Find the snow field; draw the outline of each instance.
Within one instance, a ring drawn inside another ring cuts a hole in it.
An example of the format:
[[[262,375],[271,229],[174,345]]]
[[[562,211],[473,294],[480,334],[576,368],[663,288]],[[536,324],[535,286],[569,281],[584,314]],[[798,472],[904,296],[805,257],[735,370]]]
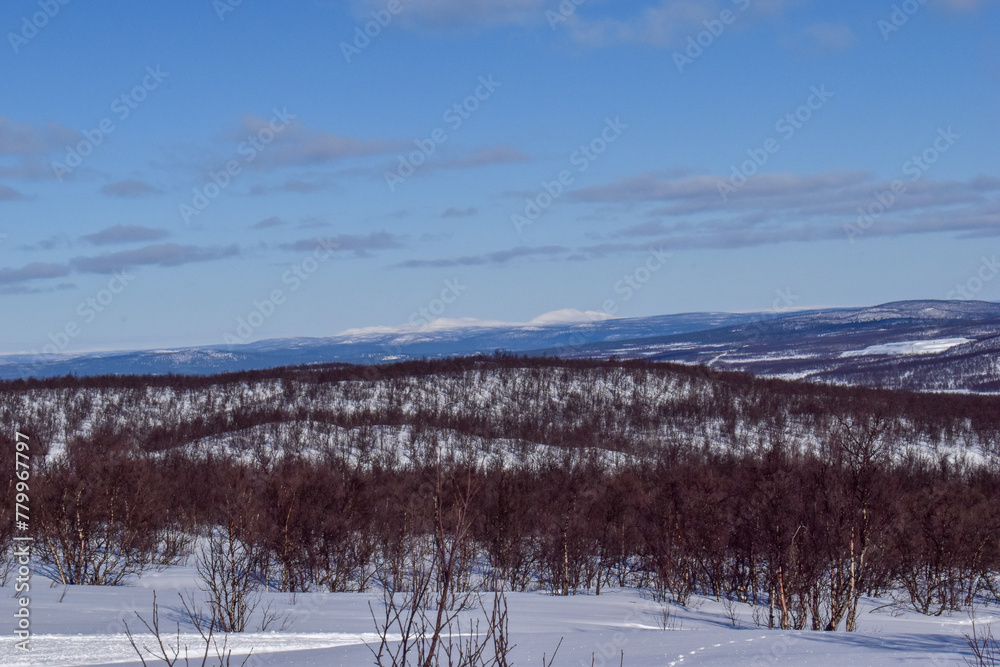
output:
[[[971,620],[962,612],[933,618],[885,605],[886,600],[864,600],[858,633],[769,630],[755,626],[753,607],[735,603],[731,619],[725,604],[712,598],[694,597],[686,608],[668,604],[669,616],[664,618],[664,606],[643,592],[611,590],[603,594],[561,597],[540,593],[508,593],[513,665],[537,665],[559,647],[553,667],[618,665],[624,651],[624,664],[631,667],[819,665],[963,665],[970,654],[962,634],[970,630]],[[32,650],[29,655],[15,649],[12,633],[0,645],[0,665],[13,667],[50,666],[141,665],[124,634],[124,618],[141,642],[150,643],[152,635],[142,634],[134,610],[149,619],[154,588],[160,605],[161,623],[172,634],[180,622],[181,642],[197,646],[200,639],[185,617],[177,594],[196,589],[195,572],[190,566],[175,566],[160,572],[149,572],[125,587],[56,586],[37,573],[32,581]],[[235,657],[253,650],[248,666],[355,667],[374,664],[366,643],[378,642],[368,604],[379,610],[382,596],[377,593],[267,593],[265,597],[290,619],[287,631],[234,633],[226,639]],[[977,609],[977,623],[1000,622],[1000,610],[993,606]],[[4,617],[9,617],[16,604],[7,588]],[[766,609],[758,609],[757,618],[766,618]],[[466,622],[474,613],[463,612]]]

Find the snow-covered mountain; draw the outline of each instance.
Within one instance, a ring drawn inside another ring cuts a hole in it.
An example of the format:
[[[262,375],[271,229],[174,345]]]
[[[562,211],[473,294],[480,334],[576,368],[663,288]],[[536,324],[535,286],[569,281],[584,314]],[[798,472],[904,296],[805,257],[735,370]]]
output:
[[[688,333],[726,326],[734,326],[760,319],[756,314],[698,313],[615,320],[602,313],[563,310],[541,316],[527,323],[510,323],[476,320],[437,320],[426,324],[348,330],[332,337],[268,339],[243,345],[228,345],[75,355],[0,355],[0,378],[49,377],[71,374],[83,376],[107,374],[210,374],[293,365],[328,363],[372,364],[403,360],[489,353],[499,350],[522,353],[530,350],[572,348],[587,344]]]
[[[760,313],[692,313],[636,318],[611,318],[603,313],[562,310],[520,324],[467,319],[349,330],[331,337],[274,339],[245,344],[62,356],[0,355],[0,378],[48,377],[72,374],[81,376],[111,374],[211,374],[294,365],[342,363],[373,364],[404,360],[490,353],[499,350],[522,354],[579,358],[635,358],[701,364],[765,375],[853,384],[866,384],[922,390],[1000,391],[1000,304],[980,301],[895,301],[872,307]]]

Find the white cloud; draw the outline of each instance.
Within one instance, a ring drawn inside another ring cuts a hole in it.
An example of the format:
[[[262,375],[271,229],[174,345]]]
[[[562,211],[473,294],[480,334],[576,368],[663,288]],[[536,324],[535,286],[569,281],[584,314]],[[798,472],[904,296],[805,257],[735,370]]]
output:
[[[423,28],[453,30],[465,30],[473,28],[512,25],[527,25],[544,21],[544,10],[549,3],[544,0],[404,0],[402,10],[393,22],[408,28]],[[371,12],[385,9],[386,0],[355,0],[356,15],[360,21],[372,19]]]
[[[841,51],[847,49],[855,43],[857,37],[853,30],[847,25],[842,23],[820,23],[806,27],[803,32],[809,43],[818,50],[827,51]]]
[[[718,18],[720,10],[716,3],[697,0],[684,0],[678,1],[664,0],[653,6],[648,6],[634,16],[622,19],[612,18],[589,20],[578,14],[567,24],[575,39],[584,44],[595,47],[618,43],[631,43],[670,48],[682,45],[688,36],[704,28],[703,21]]]
[[[333,134],[329,132],[308,126],[297,120],[293,120],[281,131],[273,133],[273,140],[258,151],[249,166],[261,170],[270,170],[285,167],[307,166],[325,164],[349,158],[370,156],[391,152],[408,145],[404,142],[389,142],[377,140],[367,140]],[[270,127],[269,120],[253,114],[243,117],[241,127],[233,135],[234,139],[241,141]]]
[[[973,12],[981,8],[990,4],[995,4],[995,0],[935,0],[935,4],[954,11]]]

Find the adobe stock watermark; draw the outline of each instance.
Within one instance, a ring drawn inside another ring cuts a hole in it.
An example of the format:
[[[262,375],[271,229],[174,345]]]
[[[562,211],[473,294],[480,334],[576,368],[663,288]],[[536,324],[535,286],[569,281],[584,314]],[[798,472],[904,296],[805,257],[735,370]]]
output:
[[[128,91],[115,98],[110,105],[111,115],[104,117],[95,128],[81,132],[83,138],[75,145],[65,147],[65,156],[61,162],[55,161],[50,165],[57,180],[62,181],[83,163],[116,129],[115,118],[120,122],[126,121],[152,93],[169,77],[169,73],[162,71],[160,65],[154,66],[147,66],[141,82]]]
[[[793,647],[800,641],[796,636],[786,632],[782,634],[778,640],[771,644],[766,648],[761,650],[748,664],[752,667],[770,667],[774,665],[788,664],[789,660],[788,654]]]
[[[555,10],[546,10],[545,15],[550,27],[553,31],[557,30],[560,25],[568,21],[576,12],[579,7],[587,2],[587,0],[562,0]]]
[[[31,631],[31,603],[30,592],[32,568],[32,548],[33,538],[30,533],[30,504],[28,492],[30,488],[31,464],[29,437],[18,430],[15,434],[15,467],[14,476],[18,481],[11,485],[14,496],[15,506],[14,527],[16,531],[13,539],[12,557],[17,568],[14,590],[14,597],[17,601],[18,610],[13,614],[15,621],[14,634],[17,640],[15,646],[20,650],[30,653]]]
[[[220,22],[224,21],[227,14],[235,11],[243,2],[243,0],[213,0],[213,7]]]
[[[648,621],[648,612],[638,604],[630,607],[615,627],[617,628],[609,637],[605,636],[601,637],[604,641],[593,645],[590,658],[585,657],[577,663],[581,667],[618,667],[621,663],[624,652],[631,642],[632,636],[641,631]],[[586,488],[583,493],[588,497],[594,497],[594,491]],[[624,664],[630,664],[626,653]]]
[[[562,169],[552,181],[542,180],[541,191],[535,195],[525,199],[525,205],[521,212],[512,214],[510,220],[518,234],[522,233],[524,228],[534,223],[575,181],[576,175],[586,172],[595,161],[608,150],[609,146],[617,141],[629,126],[621,122],[617,116],[613,119],[607,118],[601,131],[589,142],[580,146],[569,157],[570,166],[576,169]]]
[[[7,37],[15,54],[19,54],[21,48],[38,35],[40,30],[44,29],[49,23],[54,18],[59,14],[63,6],[68,5],[71,0],[38,0],[38,6],[41,10],[22,17],[20,29],[17,33],[8,31]]]
[[[125,291],[136,277],[124,269],[113,274],[105,286],[79,303],[75,310],[77,317],[67,321],[63,327],[54,332],[50,332],[47,337],[48,341],[42,348],[40,353],[36,348],[31,351],[32,355],[50,354],[50,355],[62,353],[69,347],[71,342],[82,334],[85,325],[93,323],[102,313],[109,308],[118,296]]]
[[[638,265],[613,285],[614,293],[621,295],[621,304],[627,303],[649,282],[653,275],[662,269],[673,255],[660,249],[649,248],[647,257],[644,262]],[[604,301],[602,305],[602,310],[609,315],[616,315],[620,307],[618,300],[613,297]]]
[[[781,142],[774,137],[768,137],[759,148],[752,148],[747,150],[748,159],[738,165],[733,165],[729,179],[717,181],[717,188],[723,201],[743,187],[754,174],[767,163],[771,156],[777,153],[782,147]],[[802,105],[778,119],[774,127],[784,141],[788,141],[835,95],[823,85],[810,87],[810,94]]]
[[[287,300],[289,294],[297,292],[324,263],[329,260],[335,250],[339,249],[339,244],[331,239],[316,239],[316,246],[311,254],[287,269],[280,277],[281,284],[289,286],[287,291],[276,287],[262,300],[255,300],[248,314],[238,318],[234,333],[226,332],[223,337],[225,343],[231,345],[244,344],[248,342],[255,332],[265,324]]]
[[[882,36],[884,41],[888,41],[891,34],[898,31],[926,4],[927,0],[905,0],[901,3],[892,5],[892,10],[887,19],[881,19],[877,21],[877,26]]]
[[[702,23],[705,28],[694,35],[688,36],[685,47],[683,51],[675,51],[673,55],[673,61],[679,73],[683,73],[685,67],[692,64],[704,54],[705,50],[712,46],[719,37],[724,33],[728,26],[732,25],[737,19],[751,5],[751,0],[731,0],[736,9],[722,9],[717,18],[704,20]]]
[[[439,297],[433,299],[425,306],[419,308],[408,318],[408,323],[412,325],[427,325],[440,318],[446,311],[448,306],[454,304],[463,293],[467,290],[468,286],[461,283],[459,278],[444,280],[444,286],[441,291]]]
[[[389,0],[383,9],[377,10],[371,12],[372,19],[363,25],[355,26],[354,34],[351,42],[343,41],[339,45],[346,62],[350,64],[353,58],[360,54],[393,22],[394,18],[404,10],[405,6],[403,0]]]
[[[785,287],[787,288],[774,290],[775,297],[768,312],[774,315],[779,315],[793,311],[797,302],[800,301],[801,297],[793,293],[791,287]],[[752,341],[758,340],[762,335],[766,334],[773,324],[775,318],[762,317],[753,321],[748,324],[749,332],[748,338]]]
[[[1000,273],[1000,261],[999,263],[995,254],[989,258],[982,256],[979,268],[963,283],[957,284],[954,289],[947,294],[946,299],[950,300],[960,298],[966,300],[974,299],[984,286]]]
[[[852,243],[870,229],[881,217],[885,215],[908,190],[907,182],[901,179],[893,180],[887,189],[874,192],[874,201],[857,209],[858,215],[856,223],[845,223],[843,228],[848,239]],[[901,169],[904,176],[908,176],[910,184],[919,181],[924,175],[961,137],[950,127],[937,129],[937,135],[931,144],[921,152],[913,156],[903,164]]]
[[[394,193],[397,187],[408,179],[435,153],[438,147],[449,140],[449,136],[444,127],[439,126],[430,132],[426,138],[413,140],[417,149],[407,154],[398,156],[396,169],[389,171],[385,171],[384,176],[389,190]],[[462,126],[494,93],[502,84],[494,79],[492,74],[485,76],[480,76],[476,87],[469,96],[447,108],[442,115],[442,120],[452,132],[459,130]]]
[[[274,109],[272,117],[261,129],[251,134],[237,146],[236,153],[244,159],[230,159],[220,169],[208,171],[208,182],[201,186],[194,187],[190,204],[182,203],[178,206],[179,214],[186,224],[190,224],[192,218],[199,215],[232,183],[234,178],[241,174],[245,166],[250,165],[287,128],[296,117],[283,108],[282,110]]]
[[[613,284],[611,289],[619,296],[606,298],[601,305],[601,309],[598,313],[590,315],[592,322],[602,321],[606,316],[613,317],[617,315],[623,304],[627,303],[650,282],[653,276],[665,267],[674,254],[664,251],[662,247],[658,248],[647,247],[647,257]],[[573,351],[590,342],[585,334],[579,331],[574,331],[565,344],[557,348],[555,356],[562,356]]]
[[[407,320],[408,324],[418,327],[428,325],[445,314],[449,306],[455,303],[469,287],[461,283],[459,277],[450,279],[446,279],[438,297],[431,299],[427,304],[416,309]],[[391,355],[399,355],[402,350],[401,344],[382,344],[383,350]]]

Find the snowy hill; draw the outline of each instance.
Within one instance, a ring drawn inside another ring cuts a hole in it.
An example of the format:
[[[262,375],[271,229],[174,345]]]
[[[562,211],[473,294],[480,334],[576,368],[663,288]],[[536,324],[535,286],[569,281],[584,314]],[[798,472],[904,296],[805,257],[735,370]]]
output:
[[[976,607],[980,623],[997,619],[1000,555],[995,514],[1000,446],[1000,396],[913,393],[784,381],[676,364],[493,356],[366,366],[313,366],[210,376],[61,378],[0,383],[0,420],[28,437],[32,536],[38,545],[31,591],[32,654],[23,656],[6,643],[0,656],[2,665],[138,665],[122,619],[141,635],[140,646],[157,647],[133,613],[149,618],[155,589],[169,641],[200,642],[178,594],[201,606],[209,594],[197,564],[208,544],[236,561],[235,572],[253,566],[253,593],[262,599],[243,630],[223,638],[238,662],[252,648],[254,665],[359,665],[373,662],[368,647],[377,642],[383,587],[408,586],[440,552],[433,546],[466,535],[453,582],[490,601],[495,584],[507,590],[513,664],[538,664],[560,646],[554,666],[598,664],[643,667],[752,664],[899,664],[931,659],[943,665],[972,656],[963,635],[972,629],[967,611]],[[0,506],[0,543],[11,553],[14,506]],[[489,617],[488,605],[461,610],[462,631],[472,619]],[[13,587],[12,560],[0,561],[0,580]],[[849,589],[842,574],[856,566],[861,589]],[[288,621],[265,629],[266,610]],[[863,538],[867,557],[859,564],[855,544]]]
[[[913,301],[891,303],[869,308],[832,310],[788,314],[780,317],[701,331],[582,345],[561,356],[580,358],[638,358],[707,365],[722,369],[740,370],[763,376],[928,391],[1000,392],[1000,305],[986,302]]]

